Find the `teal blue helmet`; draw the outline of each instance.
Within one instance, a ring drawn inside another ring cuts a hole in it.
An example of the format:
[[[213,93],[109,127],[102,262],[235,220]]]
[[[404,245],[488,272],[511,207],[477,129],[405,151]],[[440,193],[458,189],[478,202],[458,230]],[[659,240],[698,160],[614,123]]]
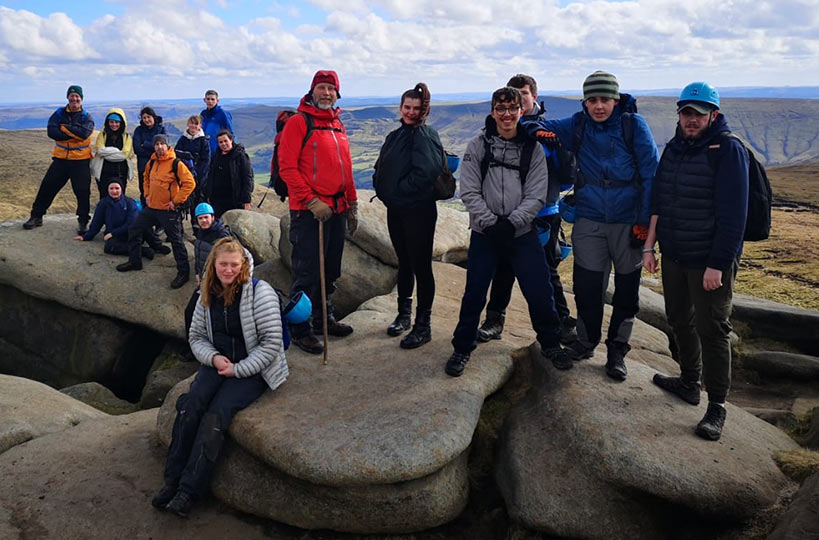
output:
[[[718,91],[706,82],[694,82],[686,86],[681,93],[677,105],[679,111],[686,107],[690,106],[702,114],[707,114],[713,110],[720,108],[720,100]]]
[[[202,202],[196,206],[194,213],[194,217],[198,218],[199,216],[207,214],[215,214],[214,208],[210,204],[206,202]]]
[[[299,324],[309,320],[312,312],[312,304],[308,296],[303,291],[299,291],[293,295],[282,311],[282,315],[287,322],[291,324]]]

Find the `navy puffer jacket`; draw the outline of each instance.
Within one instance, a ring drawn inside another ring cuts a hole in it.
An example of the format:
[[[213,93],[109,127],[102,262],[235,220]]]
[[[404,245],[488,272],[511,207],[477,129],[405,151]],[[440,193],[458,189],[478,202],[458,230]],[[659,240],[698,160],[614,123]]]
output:
[[[153,137],[158,134],[165,134],[166,132],[161,116],[156,116],[154,126],[149,129],[141,122],[135,129],[133,136],[133,147],[137,157],[137,164],[139,172],[143,172],[146,165],[154,151]]]

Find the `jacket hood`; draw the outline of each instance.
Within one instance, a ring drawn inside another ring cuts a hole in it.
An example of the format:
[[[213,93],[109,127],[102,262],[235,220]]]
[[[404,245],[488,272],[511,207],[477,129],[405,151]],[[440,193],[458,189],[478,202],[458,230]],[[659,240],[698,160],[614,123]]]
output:
[[[190,140],[194,140],[197,138],[201,137],[205,137],[205,135],[204,131],[200,128],[195,134],[191,135],[186,128],[183,132],[183,136]]]
[[[122,108],[110,108],[106,114],[103,129],[107,126],[108,120],[110,115],[115,114],[119,115],[122,119],[122,123],[119,131],[122,133],[125,133],[127,129],[127,118]]]
[[[326,110],[320,109],[312,103],[310,94],[306,94],[301,100],[298,109],[299,111],[307,113],[316,118],[321,120],[332,121],[340,117],[341,109],[342,108],[338,107]]]

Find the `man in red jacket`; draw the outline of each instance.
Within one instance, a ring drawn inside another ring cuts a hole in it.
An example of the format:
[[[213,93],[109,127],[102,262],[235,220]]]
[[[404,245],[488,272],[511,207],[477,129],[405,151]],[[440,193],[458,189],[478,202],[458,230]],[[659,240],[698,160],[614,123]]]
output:
[[[292,245],[292,272],[291,295],[303,290],[313,302],[313,319],[292,327],[293,342],[308,353],[319,354],[323,352],[323,345],[314,335],[321,330],[322,311],[320,299],[321,291],[318,243],[318,223],[324,222],[324,238],[325,270],[328,316],[328,334],[342,338],[353,332],[352,327],[335,321],[330,296],[335,290],[335,281],[341,276],[341,262],[345,239],[345,229],[353,234],[357,227],[357,197],[352,171],[352,164],[347,134],[339,118],[342,109],[334,107],[339,96],[339,79],[335,71],[321,70],[314,75],[309,92],[302,99],[298,108],[299,114],[290,119],[285,126],[279,146],[280,175],[288,187],[291,225],[289,238]],[[308,115],[311,119],[312,129],[308,136]]]

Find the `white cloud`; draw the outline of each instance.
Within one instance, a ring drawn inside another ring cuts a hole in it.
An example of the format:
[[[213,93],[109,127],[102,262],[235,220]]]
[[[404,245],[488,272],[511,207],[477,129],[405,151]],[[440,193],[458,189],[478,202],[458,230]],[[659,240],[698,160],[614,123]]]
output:
[[[5,51],[12,51],[15,56],[27,58],[41,57],[46,58],[63,58],[68,54],[74,59],[81,60],[98,56],[90,46],[85,42],[82,29],[78,26],[64,13],[53,13],[45,19],[25,10],[17,11],[0,6],[0,43]]]

